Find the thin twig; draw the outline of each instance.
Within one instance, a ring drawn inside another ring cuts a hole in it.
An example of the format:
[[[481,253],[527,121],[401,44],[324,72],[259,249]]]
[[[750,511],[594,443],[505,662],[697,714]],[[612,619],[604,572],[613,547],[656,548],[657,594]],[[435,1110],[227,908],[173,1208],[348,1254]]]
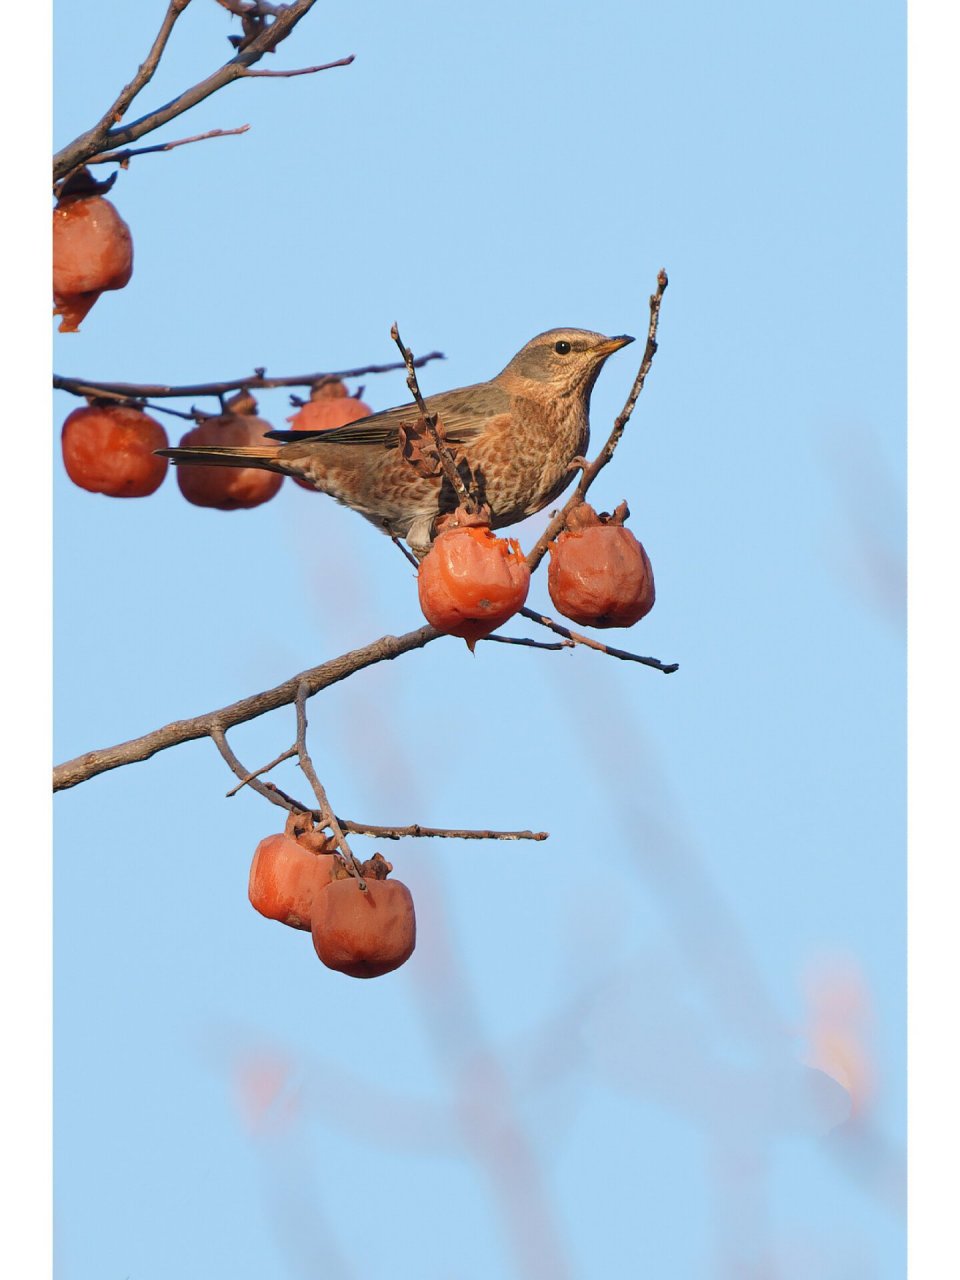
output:
[[[361,890],[366,890],[360,863],[350,848],[343,831],[329,802],[325,789],[319,779],[308,751],[306,740],[307,721],[306,712],[306,701],[311,691],[305,681],[297,689],[295,701],[297,721],[296,751],[299,757],[299,765],[312,788],[319,804],[321,815],[320,822],[331,829],[344,859],[357,877]]]
[[[414,838],[512,841],[521,840],[541,841],[549,838],[549,833],[526,830],[452,829],[425,826],[419,823],[406,825],[378,825],[351,820],[336,816],[335,820],[342,832],[378,839],[398,840],[402,838]],[[230,796],[237,794],[242,786],[248,785],[276,805],[289,811],[310,814],[316,822],[323,824],[330,815],[319,809],[314,809],[286,793],[273,783],[257,784],[256,779],[271,768],[298,753],[295,746],[271,763],[255,771],[247,771],[229,746],[222,731],[214,729],[210,735],[230,768],[241,780],[240,785],[226,794]]]
[[[242,17],[267,16],[276,16],[279,8],[265,0],[216,0],[220,5],[236,16]]]
[[[265,367],[257,367],[253,375],[217,382],[189,384],[178,386],[166,384],[138,384],[112,381],[99,381],[53,374],[52,387],[80,397],[104,395],[116,395],[134,399],[181,398],[196,396],[219,396],[240,389],[266,389],[295,386],[310,386],[327,381],[350,379],[371,374],[394,372],[405,368],[405,363],[394,362],[386,364],[371,365],[330,373],[316,373],[267,378]],[[445,358],[443,353],[435,351],[416,359],[415,364],[421,366],[433,360]]]
[[[218,724],[213,724],[206,733],[217,747],[221,755],[233,772],[245,784],[272,803],[276,804],[285,809],[300,809],[296,802],[279,792],[271,785],[259,781],[256,773],[251,773],[245,769],[228,744],[224,729]]]
[[[90,394],[88,398],[92,400],[103,401],[108,401],[121,407],[133,408],[143,411],[174,416],[180,419],[194,422],[209,417],[220,416],[219,412],[215,414],[194,408],[187,412],[174,409],[168,406],[154,403],[148,400],[128,396],[109,391],[99,391],[95,395]]]
[[[476,507],[478,503],[474,501],[468,492],[457,469],[456,464],[439,424],[439,415],[430,413],[420,390],[415,370],[417,365],[411,350],[403,344],[398,331],[398,326],[395,322],[391,328],[391,336],[401,352],[407,371],[407,385],[416,403],[423,421],[434,440],[443,473],[457,495],[459,502],[463,505]]]
[[[108,152],[91,157],[86,163],[90,165],[117,162],[124,168],[132,157],[149,153],[169,151],[182,146],[214,138],[239,135],[249,131],[250,125],[246,124],[232,129],[216,129],[200,134],[162,144],[157,144],[140,148],[130,148],[120,151]]]
[[[551,521],[526,558],[531,573],[536,569],[546,553],[550,544],[564,528],[568,516],[583,500],[595,478],[611,459],[641,392],[658,346],[656,338],[662,297],[668,283],[667,273],[662,268],[657,277],[657,288],[649,301],[650,316],[647,339],[641,365],[623,409],[615,421],[611,434],[595,459],[582,467],[582,472],[577,488],[562,509]]]
[[[351,54],[345,57],[329,63],[291,70],[245,70],[242,74],[244,78],[266,77],[281,78],[289,78],[316,73],[335,68],[350,65],[355,59],[355,55]]]
[[[380,839],[398,840],[402,838],[452,838],[470,840],[497,840],[508,841],[525,840],[542,841],[549,838],[549,832],[534,832],[530,830],[512,831],[431,828],[416,824],[404,827],[376,826],[337,819],[342,828],[354,834]]]
[[[518,610],[520,614],[537,623],[570,640],[576,645],[583,645],[621,660],[636,662],[653,668],[670,675],[679,669],[679,663],[665,664],[654,658],[642,656],[604,644],[590,637],[569,629],[550,618],[525,606]]]
[[[233,798],[242,788],[271,770],[281,763],[297,755],[297,749],[294,745],[280,755],[276,759],[256,770],[245,774],[241,779],[238,785],[226,793],[226,798]]]
[[[559,650],[574,647],[575,643],[571,638],[558,642],[543,642],[523,637],[509,637],[494,633],[480,638],[483,640],[547,650]]]

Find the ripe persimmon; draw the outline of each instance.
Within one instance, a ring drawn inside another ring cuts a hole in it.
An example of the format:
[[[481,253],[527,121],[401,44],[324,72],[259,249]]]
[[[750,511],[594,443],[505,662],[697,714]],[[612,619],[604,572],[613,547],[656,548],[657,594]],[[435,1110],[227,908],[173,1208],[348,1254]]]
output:
[[[184,498],[194,505],[222,510],[249,509],[260,505],[273,498],[279,490],[284,478],[282,474],[261,468],[206,465],[179,465],[177,469],[177,481]],[[268,422],[256,416],[256,401],[246,392],[241,392],[226,403],[227,413],[205,419],[185,434],[180,442],[181,446],[218,445],[236,447],[263,445],[265,433],[272,429]]]
[[[326,966],[356,978],[372,978],[395,970],[408,960],[415,947],[416,927],[413,899],[409,889],[402,882],[385,878],[392,868],[379,854],[363,864],[364,887],[359,879],[340,870],[342,877],[331,880],[314,900],[312,936],[317,955]]]
[[[167,459],[155,456],[154,450],[168,446],[167,434],[161,424],[145,413],[132,407],[99,402],[73,410],[63,424],[61,440],[64,465],[70,479],[81,488],[115,497],[142,497],[153,493],[162,483],[168,468]]]
[[[652,609],[655,599],[653,571],[644,547],[622,523],[629,513],[625,502],[611,515],[599,515],[588,503],[581,503],[568,518],[567,528],[551,547],[548,575],[548,590],[554,605],[566,617],[579,624],[600,628],[632,626]]]
[[[251,903],[262,915],[299,929],[311,930],[314,903],[318,894],[328,883],[333,872],[334,857],[331,842],[309,828],[300,830],[288,820],[285,832],[271,835],[261,840],[255,851],[249,875],[248,895]]]
[[[497,538],[488,526],[480,524],[453,524],[439,533],[419,566],[418,591],[421,608],[428,621],[440,631],[464,638],[472,651],[477,640],[491,633],[522,607],[528,593],[530,574],[523,554],[516,540]]]
[[[130,229],[111,202],[97,194],[64,196],[53,209],[53,279],[54,315],[61,315],[60,332],[75,332],[102,292],[123,288],[131,278],[133,266],[133,247]]]
[[[348,395],[346,386],[340,379],[318,383],[311,390],[309,400],[298,408],[297,412],[286,419],[293,430],[322,431],[345,425],[371,415],[373,410],[360,399]],[[293,477],[296,484],[313,492],[319,492],[311,483],[298,477]]]

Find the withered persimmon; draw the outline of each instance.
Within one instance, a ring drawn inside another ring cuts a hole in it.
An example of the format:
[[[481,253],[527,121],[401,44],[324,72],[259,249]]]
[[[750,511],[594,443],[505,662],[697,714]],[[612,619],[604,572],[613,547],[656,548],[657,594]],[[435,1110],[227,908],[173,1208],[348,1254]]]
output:
[[[99,403],[75,409],[64,422],[61,440],[64,465],[70,479],[81,488],[115,497],[143,497],[155,492],[165,477],[168,467],[167,459],[155,456],[154,451],[169,445],[167,435],[160,423],[138,409],[117,405]]]
[[[622,503],[612,515],[598,515],[589,504],[583,503],[568,517],[567,530],[561,534],[551,548],[548,572],[548,590],[554,605],[567,618],[579,624],[600,628],[631,626],[652,610],[655,599],[653,571],[644,547],[622,523],[629,513],[626,503]]]
[[[316,384],[311,390],[309,400],[287,419],[292,430],[321,431],[343,426],[371,415],[373,410],[360,399],[348,395],[347,388],[340,379]],[[313,492],[319,492],[311,483],[298,477],[293,477],[296,484]]]
[[[275,497],[284,479],[282,474],[261,468],[206,465],[179,465],[177,469],[177,481],[184,498],[194,505],[222,510],[249,509],[260,505]],[[248,393],[242,392],[226,403],[227,413],[204,420],[185,434],[179,443],[183,446],[218,445],[236,447],[264,445],[264,435],[273,428],[268,422],[256,416],[256,403]]]
[[[271,835],[261,840],[255,851],[250,871],[248,893],[251,904],[263,915],[298,929],[310,930],[315,899],[329,882],[333,871],[334,858],[331,841],[309,828],[300,831],[288,820],[285,832]]]
[[[365,888],[352,874],[333,879],[321,891],[314,902],[312,936],[317,955],[326,966],[356,978],[373,978],[395,970],[408,960],[415,947],[416,927],[413,899],[409,889],[402,882],[385,878],[392,868],[379,854],[362,865]]]
[[[519,545],[514,539],[498,539],[488,526],[467,524],[448,527],[438,534],[418,569],[418,591],[421,608],[428,621],[439,630],[465,639],[472,652],[477,640],[490,634],[523,606],[529,587],[530,573]]]
[[[130,229],[111,202],[98,195],[73,195],[62,198],[53,210],[53,279],[54,315],[61,315],[60,332],[75,332],[102,292],[123,288],[131,278],[133,266],[133,247]]]

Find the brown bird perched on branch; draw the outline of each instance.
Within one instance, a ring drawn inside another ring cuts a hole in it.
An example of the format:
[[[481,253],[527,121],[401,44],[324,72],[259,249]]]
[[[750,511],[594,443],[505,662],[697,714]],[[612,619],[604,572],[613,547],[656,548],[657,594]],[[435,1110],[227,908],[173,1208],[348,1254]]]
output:
[[[493,528],[507,526],[543,509],[557,498],[572,479],[571,463],[589,447],[589,398],[602,365],[612,353],[634,340],[628,336],[607,337],[586,330],[559,328],[542,333],[528,342],[492,380],[426,397],[427,412],[438,417],[444,439],[469,472],[475,496],[490,508]],[[160,450],[176,463],[256,467],[299,477],[361,514],[392,536],[403,538],[420,554],[430,546],[437,517],[458,507],[458,497],[448,478],[411,455],[409,439],[416,440],[420,411],[411,403],[324,431],[271,431],[261,447],[208,446]]]

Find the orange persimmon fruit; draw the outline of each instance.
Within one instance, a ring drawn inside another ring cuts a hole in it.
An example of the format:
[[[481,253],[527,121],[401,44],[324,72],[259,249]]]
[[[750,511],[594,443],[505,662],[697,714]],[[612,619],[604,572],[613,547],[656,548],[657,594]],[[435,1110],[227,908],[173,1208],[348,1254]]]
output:
[[[428,621],[439,630],[465,639],[472,652],[477,640],[488,635],[523,607],[529,587],[530,574],[523,554],[516,540],[498,538],[485,525],[453,525],[440,532],[418,568],[418,591],[421,608]]]
[[[321,890],[314,901],[312,937],[317,956],[328,967],[356,978],[373,978],[395,970],[408,960],[415,947],[416,927],[413,899],[408,887],[399,881],[385,878],[392,866],[379,855],[363,864],[364,888],[356,876],[348,875],[333,879]]]
[[[53,279],[54,315],[61,315],[60,332],[75,332],[102,292],[123,288],[131,279],[133,267],[133,247],[130,229],[111,202],[98,195],[76,195],[62,198],[53,209]]]
[[[261,505],[274,497],[282,486],[283,474],[259,468],[207,465],[179,465],[176,472],[178,485],[184,498],[194,505],[222,510],[248,509]],[[256,403],[248,393],[242,392],[226,403],[227,413],[205,419],[185,434],[179,443],[183,446],[217,445],[239,447],[263,445],[265,433],[272,429],[268,422],[256,416]]]
[[[311,390],[309,400],[298,408],[296,413],[287,418],[293,430],[322,431],[346,425],[372,415],[372,409],[360,399],[348,395],[346,386],[340,379],[318,383]],[[314,486],[304,479],[293,477],[296,484],[313,492],[318,492]]]
[[[567,528],[551,547],[548,574],[548,590],[552,601],[561,614],[578,624],[601,628],[632,626],[652,609],[655,599],[653,571],[644,547],[622,523],[629,513],[625,502],[611,515],[598,515],[590,505],[583,502],[568,518]]]
[[[297,835],[289,820],[285,832],[271,835],[261,840],[255,851],[250,870],[248,889],[249,900],[256,910],[266,917],[299,929],[310,931],[315,900],[330,880],[333,870],[334,857],[331,843],[311,829]]]
[[[74,410],[63,423],[61,442],[64,465],[70,479],[81,488],[114,497],[142,497],[153,493],[162,483],[168,468],[167,459],[155,456],[154,451],[168,446],[167,434],[160,423],[138,409],[99,402]]]

